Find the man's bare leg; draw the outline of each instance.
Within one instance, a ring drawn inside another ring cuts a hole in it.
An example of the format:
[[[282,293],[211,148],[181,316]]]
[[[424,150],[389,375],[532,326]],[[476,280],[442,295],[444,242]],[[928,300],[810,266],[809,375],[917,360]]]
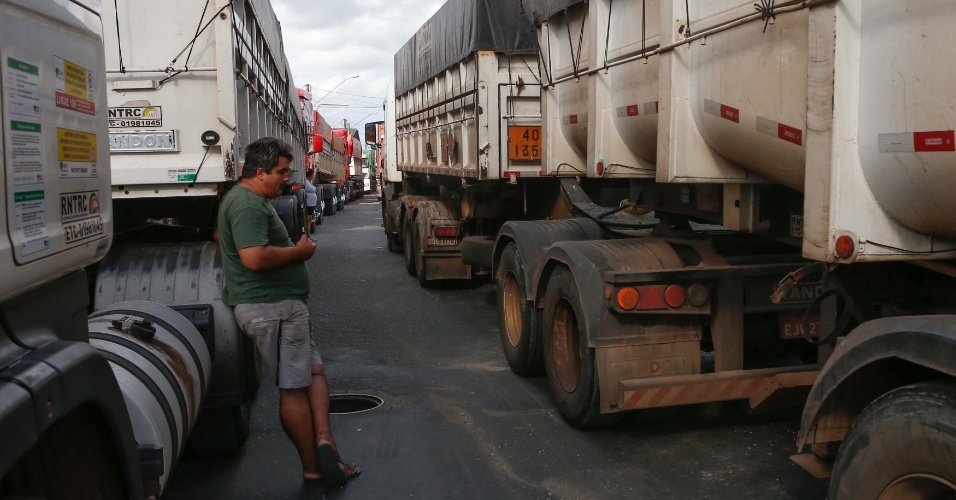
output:
[[[296,448],[302,462],[303,478],[307,480],[319,479],[321,475],[319,464],[316,452],[316,439],[313,427],[312,409],[310,405],[310,387],[295,389],[279,389],[280,397],[280,421],[285,432]],[[328,406],[326,395],[326,422],[328,419],[327,412]]]
[[[308,400],[311,411],[313,430],[315,439],[314,446],[325,444],[331,444],[338,454],[337,446],[332,435],[329,412],[330,408],[330,396],[326,376],[323,365],[313,365],[311,368],[312,382],[308,389]]]

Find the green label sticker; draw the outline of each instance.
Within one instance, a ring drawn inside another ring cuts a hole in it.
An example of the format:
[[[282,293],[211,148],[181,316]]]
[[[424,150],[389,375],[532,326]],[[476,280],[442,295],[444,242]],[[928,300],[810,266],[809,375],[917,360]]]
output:
[[[11,131],[41,133],[41,125],[37,123],[24,122],[18,121],[11,121]]]
[[[29,201],[44,200],[44,191],[32,191],[16,193],[14,195],[14,199],[17,203]]]
[[[8,67],[23,72],[35,75],[39,75],[39,67],[17,60],[11,57],[8,57]]]
[[[193,174],[181,174],[179,175],[178,176],[178,181],[181,182],[194,182],[197,175]]]

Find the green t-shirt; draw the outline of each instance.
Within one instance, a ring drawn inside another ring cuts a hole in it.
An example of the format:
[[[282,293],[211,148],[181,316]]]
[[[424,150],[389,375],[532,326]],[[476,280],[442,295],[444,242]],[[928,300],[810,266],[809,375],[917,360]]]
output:
[[[241,262],[238,251],[244,248],[259,246],[294,247],[281,220],[273,207],[266,199],[240,184],[228,191],[221,204],[218,215],[219,243],[224,273],[223,302],[231,306],[247,303],[265,303],[291,299],[307,300],[309,291],[309,278],[305,262],[296,262],[271,271],[254,271],[247,268]]]

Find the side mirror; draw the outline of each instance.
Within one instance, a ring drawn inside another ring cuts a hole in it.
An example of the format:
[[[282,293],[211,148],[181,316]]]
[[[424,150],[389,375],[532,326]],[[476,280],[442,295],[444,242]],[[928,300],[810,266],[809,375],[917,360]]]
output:
[[[378,125],[383,124],[383,121],[376,122],[365,123],[365,143],[369,145],[378,144],[377,139]]]

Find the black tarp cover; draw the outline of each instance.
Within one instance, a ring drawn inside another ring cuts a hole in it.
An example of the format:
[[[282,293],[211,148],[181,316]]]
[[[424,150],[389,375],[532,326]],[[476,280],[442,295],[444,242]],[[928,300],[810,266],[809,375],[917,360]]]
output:
[[[587,0],[520,0],[524,7],[527,14],[531,19],[534,26],[537,26],[550,18],[555,14],[564,10],[574,5],[585,2]]]
[[[488,50],[512,55],[537,53],[537,47],[530,19],[523,10],[519,0],[448,0],[396,54],[394,59],[396,94],[400,95],[428,80],[475,51]]]

